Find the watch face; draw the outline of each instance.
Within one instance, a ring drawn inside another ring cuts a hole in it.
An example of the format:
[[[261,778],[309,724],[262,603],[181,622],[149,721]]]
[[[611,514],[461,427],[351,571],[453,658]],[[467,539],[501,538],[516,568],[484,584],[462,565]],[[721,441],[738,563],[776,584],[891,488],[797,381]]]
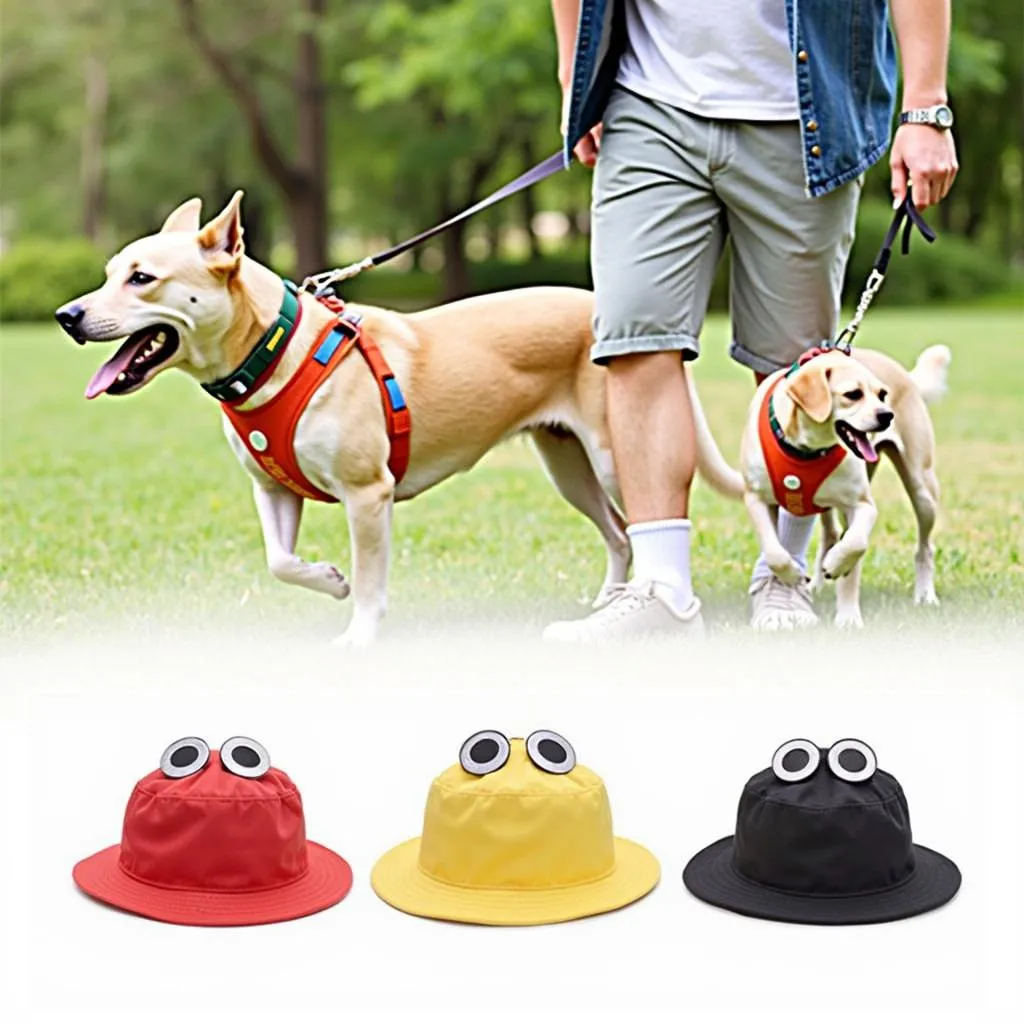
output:
[[[953,123],[953,114],[951,110],[948,106],[942,105],[935,108],[935,117],[937,125],[942,128],[950,128]]]

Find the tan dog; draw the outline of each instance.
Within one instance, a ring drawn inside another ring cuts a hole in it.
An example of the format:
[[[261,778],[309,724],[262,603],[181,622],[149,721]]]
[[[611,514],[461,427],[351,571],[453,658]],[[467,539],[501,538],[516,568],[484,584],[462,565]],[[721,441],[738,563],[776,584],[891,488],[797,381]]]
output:
[[[939,487],[934,468],[934,433],[926,405],[944,394],[951,353],[945,345],[926,348],[910,373],[894,360],[878,352],[856,349],[851,357],[835,351],[813,358],[780,383],[787,370],[770,375],[760,386],[751,405],[741,447],[741,465],[746,487],[745,501],[768,564],[779,579],[795,585],[804,577],[800,567],[780,543],[776,530],[778,504],[769,476],[757,424],[766,393],[773,389],[774,414],[785,441],[794,448],[812,452],[841,444],[848,454],[813,494],[813,502],[827,510],[822,516],[824,529],[813,583],[820,588],[824,579],[837,579],[836,625],[860,627],[863,623],[859,605],[860,567],[877,514],[869,486],[882,450],[890,457],[910,498],[918,524],[915,603],[936,604],[933,551],[930,538],[938,507]],[[846,531],[840,536],[835,513],[843,518]]]
[[[499,442],[527,431],[554,485],[566,500],[595,523],[607,547],[607,567],[603,590],[626,579],[630,560],[605,415],[605,372],[590,362],[592,295],[584,290],[535,287],[466,300],[409,316],[371,307],[352,307],[383,352],[405,394],[413,418],[409,469],[397,487],[388,467],[389,445],[379,388],[361,357],[349,356],[314,395],[295,431],[295,450],[300,468],[313,484],[345,503],[351,535],[355,612],[340,642],[350,646],[372,642],[384,613],[392,507],[469,468]],[[278,314],[285,286],[277,275],[244,254],[239,192],[224,210],[201,228],[199,199],[188,200],[168,217],[160,233],[132,242],[109,261],[105,285],[61,308],[56,319],[77,342],[128,339],[92,378],[86,396],[130,394],[170,367],[183,369],[201,383],[216,381],[236,370]],[[225,436],[252,478],[269,569],[276,578],[344,599],[350,591],[344,575],[330,563],[308,563],[295,554],[303,499],[264,475],[225,419]],[[266,402],[282,388],[333,314],[309,295],[303,295],[301,323],[266,384],[239,408],[246,409]],[[739,501],[743,480],[724,461],[707,426],[691,381],[701,475],[717,490]]]

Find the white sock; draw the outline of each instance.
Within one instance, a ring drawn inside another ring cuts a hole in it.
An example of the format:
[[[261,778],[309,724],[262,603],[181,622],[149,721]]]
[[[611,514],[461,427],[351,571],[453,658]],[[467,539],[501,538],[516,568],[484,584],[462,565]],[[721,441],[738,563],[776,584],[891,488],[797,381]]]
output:
[[[780,508],[777,529],[780,542],[801,568],[805,576],[807,575],[807,553],[817,517],[813,516],[797,517]],[[772,571],[766,563],[762,553],[756,562],[752,575],[752,584],[772,576]]]
[[[668,519],[629,525],[627,529],[633,555],[633,578],[637,580],[650,580],[669,587],[671,591],[671,603],[677,612],[685,612],[694,601],[690,573],[690,534],[691,524],[688,519]]]

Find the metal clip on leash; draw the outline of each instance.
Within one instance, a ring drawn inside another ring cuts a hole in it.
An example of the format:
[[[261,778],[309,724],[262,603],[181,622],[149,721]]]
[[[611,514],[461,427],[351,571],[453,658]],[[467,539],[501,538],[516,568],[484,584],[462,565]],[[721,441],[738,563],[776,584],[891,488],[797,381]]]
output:
[[[936,238],[935,233],[925,221],[913,202],[910,191],[896,211],[883,243],[861,295],[853,317],[829,347],[838,349],[846,354],[850,354],[856,334],[867,311],[885,280],[885,275],[900,228],[904,228],[901,250],[903,255],[908,255],[912,233],[915,226],[927,243],[933,243]]]

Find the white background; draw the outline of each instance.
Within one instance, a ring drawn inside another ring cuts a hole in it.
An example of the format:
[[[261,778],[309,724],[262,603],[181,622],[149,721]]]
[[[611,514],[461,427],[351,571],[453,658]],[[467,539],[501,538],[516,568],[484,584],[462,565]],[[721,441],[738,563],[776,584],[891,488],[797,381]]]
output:
[[[575,1013],[633,1019],[659,1012],[735,1013],[744,1020],[790,1020],[804,1012],[831,1020],[903,1020],[913,1010],[935,1019],[1020,1019],[1024,853],[1021,685],[1024,648],[986,644],[949,651],[939,638],[846,638],[825,632],[808,641],[785,638],[763,644],[727,634],[694,651],[668,644],[618,652],[550,650],[514,634],[399,643],[347,658],[320,645],[277,637],[138,640],[110,637],[48,650],[8,651],[0,697],[4,809],[0,819],[0,965],[4,1021],[34,1021],[60,1011],[75,1020],[103,1019],[122,1011],[136,1020],[300,1019],[318,1014],[399,1012],[408,1020],[444,1019],[467,1010],[480,1022]],[[619,912],[555,927],[503,929],[446,924],[405,916],[377,900],[367,878],[377,855],[418,832],[430,778],[455,761],[461,740],[481,727],[521,736],[538,727],[560,730],[609,788],[617,833],[647,845],[662,861],[662,883],[648,898]],[[124,804],[135,781],[156,766],[163,746],[183,734],[203,735],[213,746],[239,732],[260,739],[303,792],[309,837],[342,853],[356,872],[353,891],[337,908],[291,923],[240,929],[180,928],[110,910],[76,892],[70,874],[74,862],[119,839]],[[848,734],[868,741],[907,792],[916,839],[957,860],[965,879],[958,899],[938,912],[897,923],[866,927],[812,928],[751,920],[709,907],[686,893],[679,875],[690,854],[731,831],[740,788],[786,738],[805,735],[824,745]]]

